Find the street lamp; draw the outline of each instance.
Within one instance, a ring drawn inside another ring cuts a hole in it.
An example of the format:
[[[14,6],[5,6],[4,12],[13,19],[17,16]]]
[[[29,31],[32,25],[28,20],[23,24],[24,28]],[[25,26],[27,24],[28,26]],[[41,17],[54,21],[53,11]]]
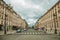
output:
[[[54,26],[55,28],[54,33],[57,34],[57,30],[56,25],[57,14],[53,14],[54,20]]]
[[[4,18],[5,16],[4,21],[4,34],[7,34],[6,27],[6,16],[7,18],[5,6],[4,4]]]

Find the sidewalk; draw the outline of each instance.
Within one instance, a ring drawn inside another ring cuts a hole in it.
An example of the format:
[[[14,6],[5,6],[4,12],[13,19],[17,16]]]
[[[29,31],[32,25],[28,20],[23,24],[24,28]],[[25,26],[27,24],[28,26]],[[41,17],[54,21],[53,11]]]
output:
[[[7,34],[13,34],[17,32],[14,30],[12,31],[8,31]],[[0,31],[0,35],[4,35],[4,31]]]
[[[8,31],[7,34],[13,34],[17,32],[14,30],[12,31]]]
[[[0,35],[4,35],[4,31],[0,31]]]

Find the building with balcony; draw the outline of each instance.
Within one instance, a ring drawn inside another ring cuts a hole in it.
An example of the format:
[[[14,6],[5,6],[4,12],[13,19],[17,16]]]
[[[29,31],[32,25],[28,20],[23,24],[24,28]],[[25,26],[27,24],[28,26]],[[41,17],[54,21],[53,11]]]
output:
[[[15,28],[18,28],[23,27],[26,28],[27,27],[26,23],[27,22],[23,20],[20,15],[15,12],[11,6],[7,4],[2,0],[0,0],[0,30],[4,30],[4,28],[6,28],[7,31],[11,30]],[[23,25],[24,26],[22,26],[22,25]],[[5,27],[5,26],[6,26],[7,27]]]
[[[47,33],[55,33],[56,34],[60,32],[60,0],[54,5],[52,5],[54,6],[50,8],[44,15],[40,17],[36,23],[35,28],[44,28]]]

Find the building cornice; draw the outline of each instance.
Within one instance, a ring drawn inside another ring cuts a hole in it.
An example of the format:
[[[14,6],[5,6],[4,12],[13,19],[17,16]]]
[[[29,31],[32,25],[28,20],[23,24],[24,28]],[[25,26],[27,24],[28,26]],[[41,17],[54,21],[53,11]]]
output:
[[[60,3],[60,0],[52,6],[45,14],[38,19],[38,20],[42,18],[44,16],[52,9],[59,3]]]

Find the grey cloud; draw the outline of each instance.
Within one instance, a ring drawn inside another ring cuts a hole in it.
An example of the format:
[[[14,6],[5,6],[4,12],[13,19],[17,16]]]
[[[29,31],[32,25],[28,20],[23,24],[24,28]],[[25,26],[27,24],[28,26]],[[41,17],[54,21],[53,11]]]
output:
[[[43,8],[40,8],[36,9],[32,7],[33,8],[26,8],[18,4],[15,4],[11,3],[13,7],[14,10],[19,14],[29,23],[31,23],[31,25],[36,23],[33,22],[37,22],[35,21],[39,19],[37,18],[40,18],[49,8],[50,10],[50,6],[51,7],[59,0],[25,0],[26,2],[31,4],[38,5]],[[8,0],[4,0],[7,1],[5,2],[9,4],[10,2]],[[29,19],[33,19],[33,20],[32,24]],[[11,0],[11,1],[12,1],[13,0]],[[19,0],[17,0],[17,1],[18,1]]]

